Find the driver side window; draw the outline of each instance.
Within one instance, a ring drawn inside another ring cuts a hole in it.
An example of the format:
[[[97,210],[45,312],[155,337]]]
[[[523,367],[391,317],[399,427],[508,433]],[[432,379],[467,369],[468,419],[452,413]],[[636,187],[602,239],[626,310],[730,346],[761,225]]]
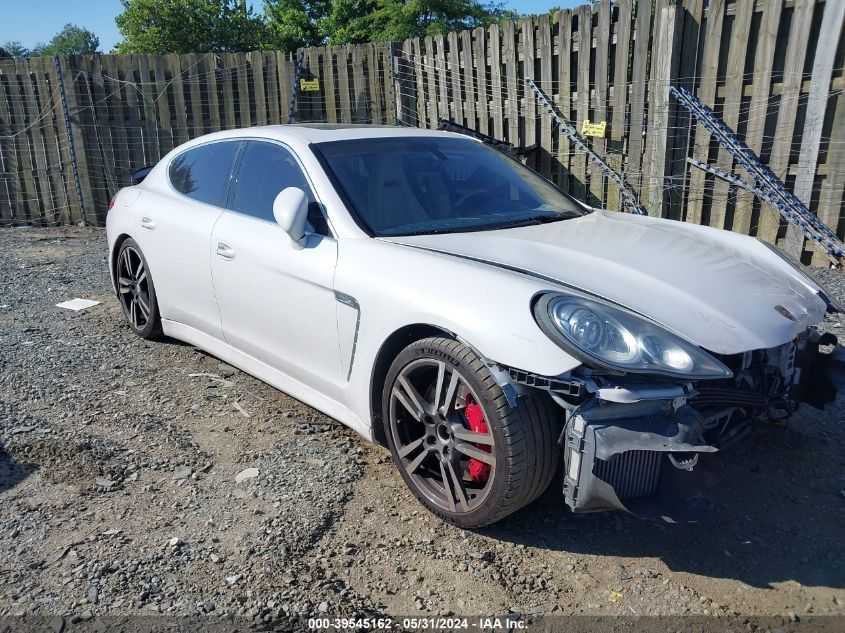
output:
[[[298,187],[304,191],[309,201],[308,221],[310,225],[309,230],[322,235],[329,235],[327,223],[303,172],[293,155],[285,148],[275,143],[256,141],[247,141],[243,152],[229,205],[231,210],[259,219],[275,223],[273,212],[273,203],[277,195],[287,187]]]

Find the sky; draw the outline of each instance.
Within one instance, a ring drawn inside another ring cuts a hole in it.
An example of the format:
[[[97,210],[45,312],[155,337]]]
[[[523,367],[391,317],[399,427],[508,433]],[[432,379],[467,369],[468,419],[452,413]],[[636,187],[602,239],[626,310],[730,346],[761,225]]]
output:
[[[121,4],[119,0],[0,0],[0,44],[10,40],[21,41],[28,49],[40,42],[47,42],[67,23],[73,23],[94,32],[100,38],[100,47],[103,52],[108,52],[121,38],[113,19],[121,12]],[[506,7],[526,13],[543,13],[553,6],[571,7],[584,4],[586,0],[503,0]],[[261,0],[248,0],[259,11],[262,5]]]

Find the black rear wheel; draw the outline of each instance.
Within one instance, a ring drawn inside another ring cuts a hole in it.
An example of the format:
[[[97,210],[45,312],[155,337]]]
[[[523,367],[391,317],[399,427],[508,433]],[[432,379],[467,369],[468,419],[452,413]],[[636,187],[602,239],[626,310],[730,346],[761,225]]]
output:
[[[149,272],[146,260],[136,242],[130,238],[122,243],[118,252],[116,264],[116,275],[119,299],[127,322],[136,334],[147,339],[155,338],[161,335],[161,325],[153,280]]]
[[[477,527],[497,521],[534,500],[548,487],[559,463],[559,450],[556,444],[561,425],[555,410],[546,396],[540,394],[520,397],[516,407],[511,407],[489,370],[471,350],[457,341],[444,338],[432,338],[416,342],[400,353],[388,373],[383,399],[385,432],[393,459],[407,485],[424,506],[443,519],[462,527]]]

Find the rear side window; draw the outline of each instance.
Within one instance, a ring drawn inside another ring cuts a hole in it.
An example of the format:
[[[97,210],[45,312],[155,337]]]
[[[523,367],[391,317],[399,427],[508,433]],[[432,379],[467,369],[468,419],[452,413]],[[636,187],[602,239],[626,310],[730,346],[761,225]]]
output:
[[[236,152],[239,146],[239,141],[226,141],[206,144],[186,151],[176,157],[170,164],[169,175],[171,183],[176,190],[194,200],[221,207],[225,205],[225,196]]]
[[[237,173],[231,205],[232,210],[269,222],[275,222],[273,211],[274,200],[281,191],[289,187],[297,187],[305,192],[309,202],[309,211],[308,220],[311,225],[310,230],[322,234],[328,234],[325,220],[303,172],[295,158],[287,149],[277,144],[258,141],[248,141]]]

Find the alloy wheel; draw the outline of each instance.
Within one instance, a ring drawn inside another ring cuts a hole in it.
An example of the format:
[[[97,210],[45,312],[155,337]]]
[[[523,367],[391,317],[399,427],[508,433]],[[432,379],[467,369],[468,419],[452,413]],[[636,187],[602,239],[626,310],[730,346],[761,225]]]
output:
[[[151,310],[149,279],[143,260],[138,252],[134,248],[127,246],[120,253],[118,264],[118,283],[121,303],[125,313],[131,324],[137,330],[142,330],[149,322]]]
[[[484,502],[492,487],[496,472],[495,441],[478,397],[464,376],[455,368],[440,360],[423,358],[411,362],[400,371],[390,393],[390,430],[401,466],[429,501],[441,509],[454,513],[470,512]]]

